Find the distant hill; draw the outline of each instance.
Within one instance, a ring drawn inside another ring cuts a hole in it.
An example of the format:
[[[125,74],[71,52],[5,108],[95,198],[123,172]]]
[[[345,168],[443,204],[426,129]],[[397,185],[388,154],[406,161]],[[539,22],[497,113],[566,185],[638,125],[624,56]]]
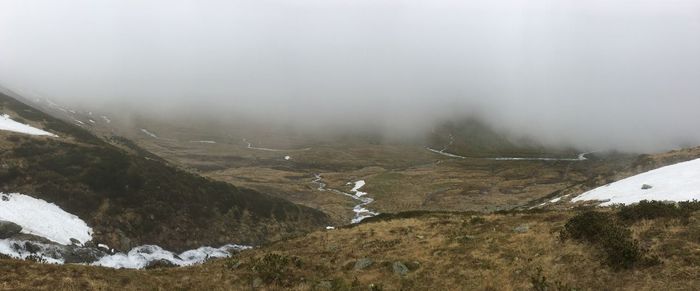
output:
[[[5,94],[0,94],[0,113],[10,115],[14,119],[51,132],[59,137],[40,137],[0,130],[0,192],[18,192],[46,200],[79,217],[93,227],[95,241],[123,250],[142,244],[157,244],[164,247],[179,250],[207,245],[219,245],[229,243],[258,244],[294,235],[327,225],[328,217],[322,212],[248,189],[236,187],[227,183],[213,181],[176,168],[124,138],[111,136],[110,143],[79,127],[48,115]]]

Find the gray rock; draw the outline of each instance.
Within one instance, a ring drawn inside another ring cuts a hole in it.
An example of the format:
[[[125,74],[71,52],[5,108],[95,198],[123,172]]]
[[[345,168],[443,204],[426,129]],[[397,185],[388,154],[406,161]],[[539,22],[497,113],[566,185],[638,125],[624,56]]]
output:
[[[160,260],[155,260],[148,263],[145,267],[145,269],[168,268],[170,268],[178,266],[176,265],[170,261],[163,259],[158,259]]]
[[[529,226],[527,225],[521,225],[514,228],[513,231],[517,233],[524,233],[529,231]]]
[[[361,270],[371,266],[373,264],[373,260],[368,258],[361,258],[355,262],[354,269],[355,270]]]
[[[71,238],[69,239],[72,245],[80,246],[81,244],[82,243],[78,240],[74,238]]]
[[[13,222],[0,220],[0,239],[5,239],[13,236],[19,234],[22,229],[22,227],[17,224]]]
[[[643,184],[641,188],[643,190],[647,190],[653,188],[653,186],[647,184]]]
[[[394,274],[396,274],[402,276],[404,276],[408,274],[410,270],[409,269],[405,264],[399,261],[392,263],[392,267]]]
[[[106,253],[99,249],[93,248],[89,248],[73,246],[66,246],[59,251],[62,257],[65,261],[65,263],[89,263],[94,262],[98,260],[102,257],[106,255]]]

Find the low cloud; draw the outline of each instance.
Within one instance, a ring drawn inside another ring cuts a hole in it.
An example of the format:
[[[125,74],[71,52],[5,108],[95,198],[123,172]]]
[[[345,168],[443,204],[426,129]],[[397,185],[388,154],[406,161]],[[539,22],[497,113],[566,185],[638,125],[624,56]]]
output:
[[[571,145],[583,148],[652,151],[700,143],[700,2],[690,0],[550,1],[493,0],[489,1],[337,0],[140,1],[132,0],[89,1],[9,0],[0,2],[0,84],[81,107],[107,110],[117,105],[139,113],[166,116],[185,113],[224,119],[234,116],[297,124],[302,127],[335,126],[342,128],[377,128],[394,133],[419,133],[429,129],[438,121],[476,113],[493,126],[517,136],[529,136],[551,145]]]

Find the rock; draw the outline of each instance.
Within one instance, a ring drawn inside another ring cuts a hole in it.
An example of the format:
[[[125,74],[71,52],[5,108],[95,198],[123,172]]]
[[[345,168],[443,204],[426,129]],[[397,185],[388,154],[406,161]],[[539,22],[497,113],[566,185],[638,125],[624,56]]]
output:
[[[399,261],[392,263],[392,267],[394,274],[396,274],[402,276],[403,276],[407,275],[410,270],[409,269],[405,264]]]
[[[373,264],[373,260],[372,260],[368,258],[361,258],[355,262],[354,269],[355,270],[361,270],[371,266]]]
[[[69,239],[72,245],[80,246],[81,244],[82,243],[78,240],[74,238],[71,238]]]
[[[94,262],[98,260],[107,254],[103,251],[99,249],[95,248],[91,248],[72,246],[66,246],[59,251],[66,264],[67,263],[89,263]]]
[[[32,254],[34,254],[40,251],[41,251],[41,247],[38,245],[28,241],[24,243],[24,249],[28,252]]]
[[[517,233],[524,233],[529,231],[529,226],[527,225],[521,225],[514,228],[513,231]]]
[[[178,266],[176,265],[170,261],[169,261],[165,259],[158,259],[160,260],[155,260],[148,263],[145,267],[145,269],[167,268],[170,268]]]
[[[647,190],[653,188],[653,186],[647,184],[643,184],[641,188],[643,190]]]
[[[0,239],[5,239],[13,236],[17,234],[19,234],[22,229],[22,227],[17,224],[13,222],[7,221],[0,221]]]

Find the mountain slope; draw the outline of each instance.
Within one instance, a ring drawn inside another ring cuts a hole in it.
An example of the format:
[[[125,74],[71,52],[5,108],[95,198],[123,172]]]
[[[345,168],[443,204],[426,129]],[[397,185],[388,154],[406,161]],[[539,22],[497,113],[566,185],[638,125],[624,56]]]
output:
[[[307,231],[327,224],[328,217],[320,211],[298,205],[251,190],[209,180],[171,166],[125,139],[113,138],[124,146],[116,147],[82,129],[45,114],[6,95],[0,93],[0,113],[9,115],[14,120],[47,130],[60,137],[40,137],[0,130],[0,183],[2,192],[18,192],[46,200],[83,219],[93,228],[95,241],[123,250],[142,244],[156,244],[176,250],[198,247],[204,244],[220,245],[230,243],[258,244]]]

